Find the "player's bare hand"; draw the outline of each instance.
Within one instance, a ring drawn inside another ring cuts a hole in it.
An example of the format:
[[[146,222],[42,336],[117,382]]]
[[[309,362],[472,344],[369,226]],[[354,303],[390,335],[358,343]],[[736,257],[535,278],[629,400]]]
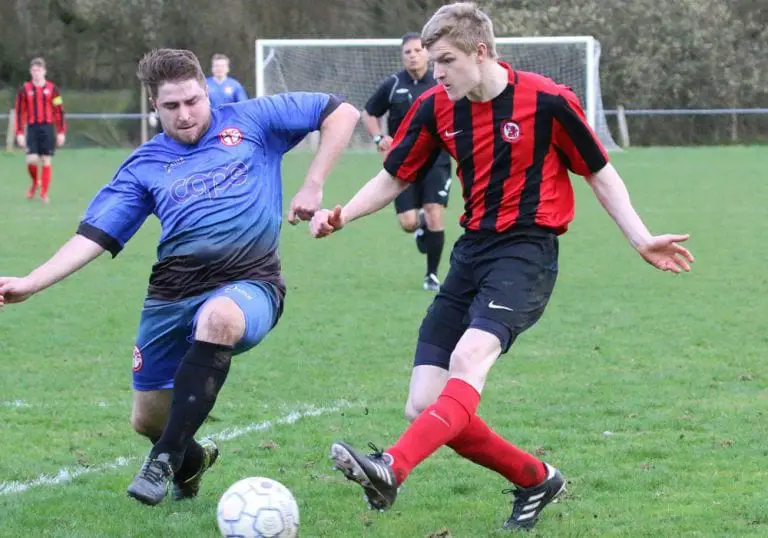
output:
[[[20,134],[16,136],[16,141],[18,146],[22,149],[26,149],[26,139],[25,135],[21,134]]]
[[[380,141],[376,149],[381,153],[386,153],[390,148],[394,139],[390,136],[384,136]]]
[[[288,220],[291,224],[295,225],[302,221],[309,221],[320,208],[322,201],[323,190],[321,186],[311,183],[305,183],[295,196],[291,202],[288,214]]]
[[[0,277],[0,309],[6,304],[20,303],[24,301],[37,291],[35,285],[30,279],[26,278]]]
[[[661,270],[675,273],[679,273],[683,271],[688,272],[691,270],[690,264],[695,261],[693,256],[686,248],[679,244],[687,240],[689,235],[678,235],[669,234],[652,237],[650,241],[637,247],[637,251],[648,263]]]
[[[57,147],[61,147],[64,145],[66,138],[64,133],[58,133],[57,135],[56,144],[57,142]]]
[[[310,223],[310,233],[313,237],[318,238],[325,237],[341,229],[345,224],[342,213],[342,207],[338,205],[332,210],[323,209],[315,213]]]

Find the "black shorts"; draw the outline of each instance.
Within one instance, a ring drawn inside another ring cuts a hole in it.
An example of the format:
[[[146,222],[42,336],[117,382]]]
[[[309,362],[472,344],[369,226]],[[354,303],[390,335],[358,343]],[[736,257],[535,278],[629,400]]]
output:
[[[32,124],[27,126],[26,139],[27,149],[27,153],[31,154],[51,156],[55,154],[56,140],[56,135],[53,124]]]
[[[440,204],[446,207],[448,203],[451,179],[451,168],[449,164],[448,166],[437,166],[432,168],[427,174],[423,181],[411,185],[396,198],[394,202],[395,209],[397,214],[403,213],[410,210],[420,209],[425,204]]]
[[[467,232],[456,243],[451,254],[449,271],[421,325],[414,366],[426,364],[449,369],[450,356],[463,333],[469,328],[481,329],[496,335],[502,343],[502,354],[507,351],[518,335],[535,324],[541,317],[553,291],[558,271],[558,237],[554,232],[539,228],[503,233]]]

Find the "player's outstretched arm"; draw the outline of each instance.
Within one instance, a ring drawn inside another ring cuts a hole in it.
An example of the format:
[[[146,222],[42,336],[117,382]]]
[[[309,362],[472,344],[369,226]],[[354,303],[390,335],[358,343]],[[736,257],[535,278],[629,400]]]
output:
[[[330,172],[340,155],[348,145],[360,116],[359,111],[353,106],[348,103],[341,103],[322,123],[320,127],[320,141],[314,158],[308,170],[304,184],[293,199],[291,203],[288,215],[288,221],[292,224],[296,224],[301,220],[309,220],[320,208],[322,201],[323,186]]]
[[[383,168],[379,173],[362,187],[358,192],[344,207],[338,206],[332,211],[328,210],[323,210],[316,212],[310,224],[310,234],[317,238],[324,237],[340,229],[349,222],[380,210],[385,207],[411,184],[400,180],[390,174]]]
[[[675,273],[686,272],[690,271],[690,263],[694,262],[694,258],[690,252],[679,243],[688,239],[690,235],[670,234],[653,236],[642,221],[632,205],[626,186],[612,164],[608,163],[604,168],[586,178],[597,198],[633,246],[646,261],[658,269]]]
[[[47,288],[79,270],[104,252],[103,248],[92,240],[80,235],[76,235],[66,243],[46,262],[23,278],[0,277],[0,308],[5,304],[20,303],[32,295]]]

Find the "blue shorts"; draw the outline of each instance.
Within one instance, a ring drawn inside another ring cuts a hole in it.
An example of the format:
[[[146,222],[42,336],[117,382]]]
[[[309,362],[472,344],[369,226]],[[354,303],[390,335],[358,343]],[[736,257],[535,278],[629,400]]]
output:
[[[240,281],[196,296],[174,301],[147,299],[142,310],[133,356],[133,388],[138,391],[147,391],[173,388],[176,370],[193,342],[199,314],[204,303],[210,299],[222,296],[234,300],[243,312],[246,324],[244,336],[235,348],[234,354],[242,353],[256,346],[276,324],[280,314],[281,299],[269,284],[251,281]]]

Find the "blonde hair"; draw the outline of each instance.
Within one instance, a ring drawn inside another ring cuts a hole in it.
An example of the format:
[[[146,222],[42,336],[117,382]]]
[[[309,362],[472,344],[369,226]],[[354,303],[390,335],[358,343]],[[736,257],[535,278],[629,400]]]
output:
[[[490,58],[497,58],[492,21],[487,14],[482,11],[472,2],[459,2],[442,6],[429,20],[422,29],[422,44],[428,49],[441,38],[445,37],[463,52],[469,54],[475,51],[480,42],[486,44]]]
[[[229,64],[230,60],[225,54],[217,53],[212,56],[212,62],[214,62],[218,60],[224,60],[228,62]]]

